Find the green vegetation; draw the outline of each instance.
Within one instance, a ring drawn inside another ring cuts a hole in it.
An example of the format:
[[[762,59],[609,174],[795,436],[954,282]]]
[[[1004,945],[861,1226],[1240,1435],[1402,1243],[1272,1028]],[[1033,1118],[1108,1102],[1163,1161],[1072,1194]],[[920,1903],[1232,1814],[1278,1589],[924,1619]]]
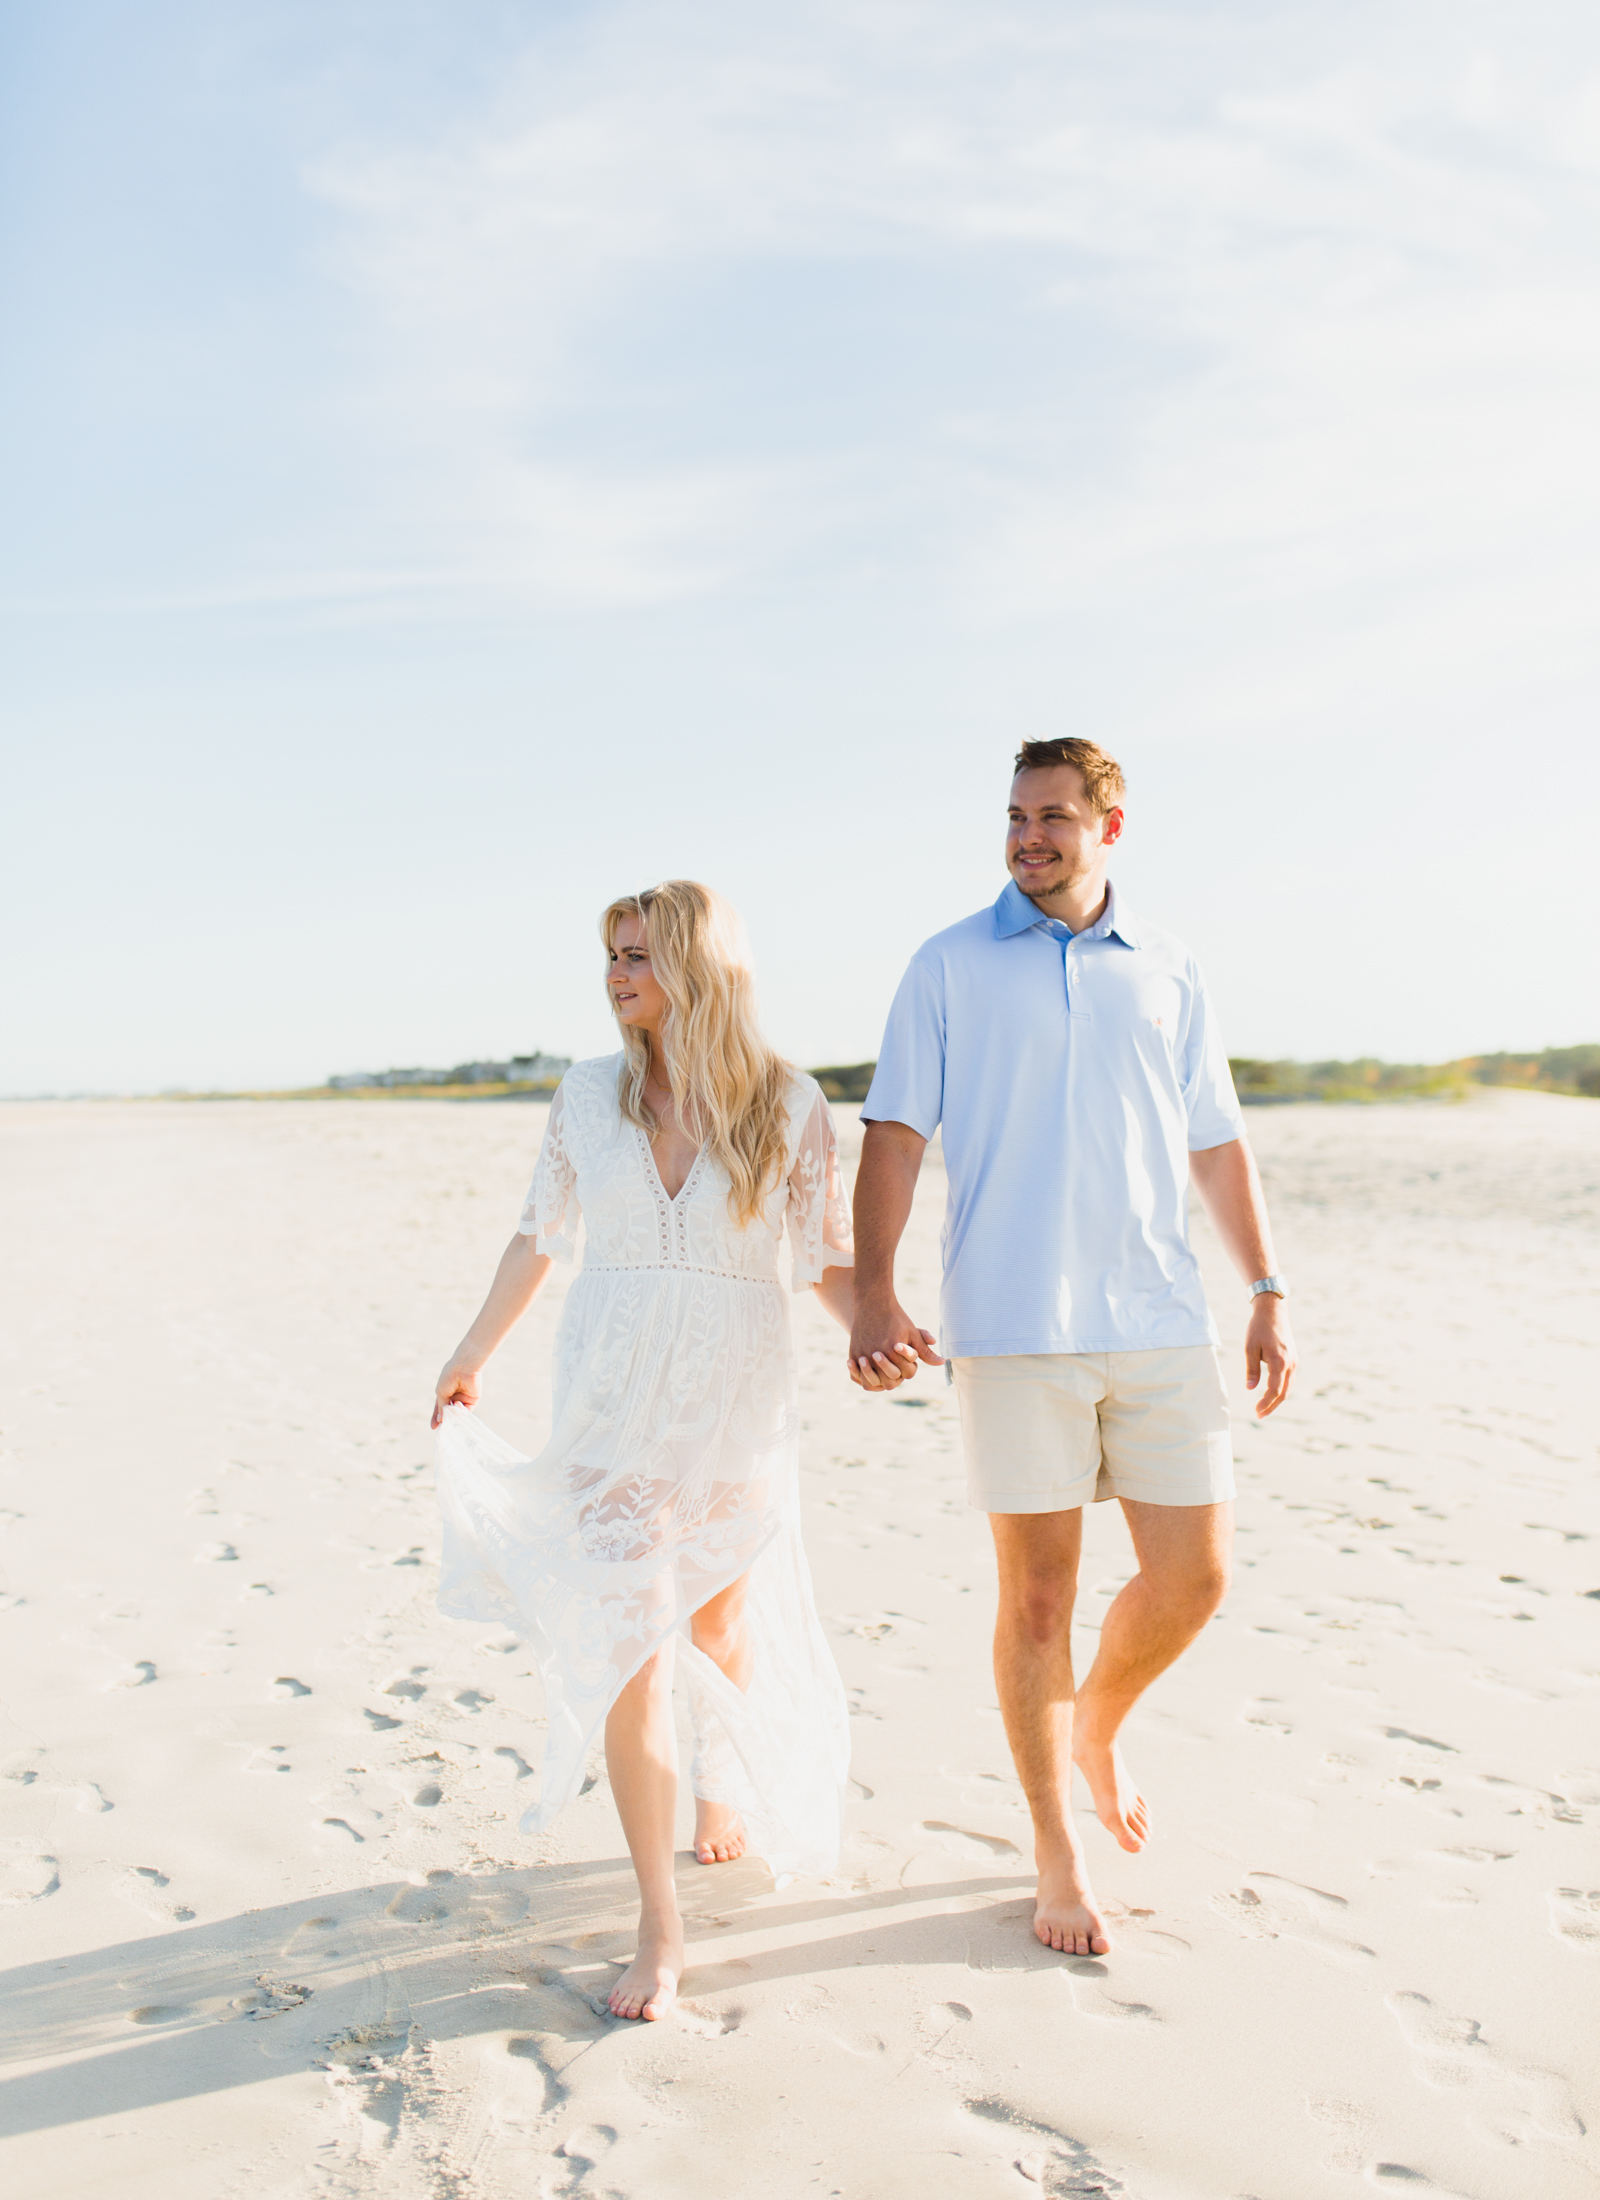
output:
[[[1469,1081],[1459,1065],[1396,1065],[1371,1059],[1309,1063],[1232,1058],[1230,1064],[1239,1098],[1245,1105],[1311,1101],[1370,1101],[1421,1098],[1463,1098]]]
[[[1241,1100],[1249,1105],[1302,1101],[1353,1102],[1462,1098],[1473,1083],[1600,1097],[1600,1045],[1585,1045],[1526,1055],[1499,1053],[1433,1065],[1388,1063],[1371,1058],[1307,1063],[1234,1058],[1230,1064]],[[876,1064],[821,1067],[812,1072],[828,1100],[856,1104],[865,1099]]]
[[[854,1065],[823,1067],[811,1072],[829,1102],[859,1103],[865,1100],[876,1065],[874,1061]]]
[[[1498,1053],[1433,1065],[1387,1063],[1372,1058],[1309,1063],[1233,1058],[1230,1063],[1239,1097],[1246,1104],[1277,1104],[1300,1101],[1356,1102],[1463,1098],[1473,1083],[1600,1098],[1600,1043],[1525,1054]],[[327,1085],[296,1091],[165,1095],[180,1098],[336,1099],[346,1101],[418,1099],[463,1101],[549,1099],[558,1079],[545,1082],[480,1082],[371,1085],[332,1090]],[[855,1105],[865,1100],[876,1063],[825,1066],[812,1072],[827,1099]]]
[[[1391,1064],[1372,1059],[1307,1063],[1234,1058],[1230,1064],[1241,1100],[1247,1104],[1268,1104],[1302,1100],[1371,1101],[1419,1098],[1461,1098],[1472,1083],[1600,1097],[1600,1045],[1589,1045],[1525,1055],[1493,1054],[1434,1065]]]
[[[1600,1045],[1590,1044],[1566,1048],[1547,1049],[1538,1054],[1516,1055],[1501,1053],[1472,1058],[1460,1065],[1475,1082],[1493,1085],[1509,1085],[1600,1098]]]

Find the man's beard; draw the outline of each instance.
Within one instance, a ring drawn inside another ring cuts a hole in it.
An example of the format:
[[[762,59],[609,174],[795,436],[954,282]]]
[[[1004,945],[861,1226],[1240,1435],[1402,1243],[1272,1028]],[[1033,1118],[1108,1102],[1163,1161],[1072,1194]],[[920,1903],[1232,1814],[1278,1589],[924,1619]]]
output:
[[[1054,869],[1047,877],[1029,885],[1013,871],[1012,876],[1025,897],[1038,902],[1052,898],[1075,884],[1082,873],[1071,868],[1066,859],[1058,856]]]

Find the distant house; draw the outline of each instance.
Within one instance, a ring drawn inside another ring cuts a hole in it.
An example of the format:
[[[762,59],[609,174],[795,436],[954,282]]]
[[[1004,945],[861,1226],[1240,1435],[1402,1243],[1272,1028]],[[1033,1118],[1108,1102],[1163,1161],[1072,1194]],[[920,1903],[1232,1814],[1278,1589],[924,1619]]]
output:
[[[554,1085],[571,1063],[571,1058],[536,1052],[502,1061],[478,1061],[459,1064],[449,1069],[414,1067],[336,1075],[327,1080],[328,1091],[355,1091],[377,1089],[410,1089],[419,1087],[505,1084],[543,1087]]]
[[[571,1065],[571,1058],[554,1056],[540,1052],[529,1055],[513,1057],[505,1067],[505,1081],[512,1083],[551,1083],[557,1081]]]

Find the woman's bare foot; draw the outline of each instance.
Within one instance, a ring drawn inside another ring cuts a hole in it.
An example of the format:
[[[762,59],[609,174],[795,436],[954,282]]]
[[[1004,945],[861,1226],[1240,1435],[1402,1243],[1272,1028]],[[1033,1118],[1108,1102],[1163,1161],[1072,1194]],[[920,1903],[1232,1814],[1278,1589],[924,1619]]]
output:
[[[1075,1845],[1048,1852],[1041,1843],[1038,1849],[1038,1886],[1034,1925],[1035,1935],[1042,1944],[1069,1955],[1100,1956],[1109,1952],[1111,1943]]]
[[[1117,1743],[1099,1744],[1079,1727],[1073,1741],[1073,1759],[1083,1772],[1091,1791],[1099,1820],[1125,1850],[1136,1854],[1145,1846],[1150,1829],[1146,1802],[1130,1776]]]
[[[675,2001],[684,1965],[684,1946],[681,1920],[676,1917],[658,1927],[648,1927],[641,1921],[638,1950],[632,1963],[612,1987],[607,2001],[613,2016],[656,2022],[666,2015]]]
[[[730,1806],[697,1797],[694,1845],[697,1860],[704,1865],[735,1860],[743,1855],[747,1843],[742,1818]]]

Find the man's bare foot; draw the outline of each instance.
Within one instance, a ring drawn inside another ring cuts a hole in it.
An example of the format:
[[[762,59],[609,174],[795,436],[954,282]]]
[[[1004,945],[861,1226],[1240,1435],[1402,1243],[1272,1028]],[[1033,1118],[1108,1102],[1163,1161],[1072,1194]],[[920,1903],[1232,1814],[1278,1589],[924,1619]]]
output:
[[[1136,1854],[1145,1846],[1150,1829],[1146,1802],[1129,1775],[1117,1742],[1098,1744],[1080,1729],[1074,1734],[1073,1757],[1090,1786],[1098,1818],[1125,1850]]]
[[[697,1860],[704,1865],[735,1860],[744,1854],[746,1843],[745,1829],[740,1815],[728,1805],[696,1797],[696,1823],[694,1845]]]
[[[1034,1930],[1040,1943],[1068,1955],[1099,1956],[1109,1952],[1111,1943],[1084,1870],[1081,1856],[1069,1849],[1050,1855],[1041,1848]]]
[[[684,1965],[684,1947],[681,1920],[674,1918],[665,1926],[648,1928],[641,1922],[638,1951],[632,1963],[612,1987],[607,2001],[613,2015],[623,2018],[656,2021],[666,2016],[675,2001]]]

